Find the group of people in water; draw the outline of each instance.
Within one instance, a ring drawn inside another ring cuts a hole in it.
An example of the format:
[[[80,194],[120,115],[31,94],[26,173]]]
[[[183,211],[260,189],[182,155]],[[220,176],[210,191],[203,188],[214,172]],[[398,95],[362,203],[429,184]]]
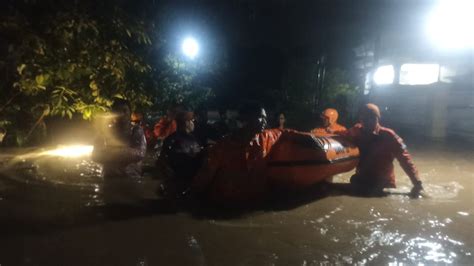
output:
[[[190,193],[221,203],[234,203],[243,199],[254,201],[265,196],[269,189],[265,179],[266,157],[272,147],[280,138],[287,137],[295,138],[303,144],[317,147],[317,137],[341,136],[357,146],[360,152],[360,158],[355,173],[350,179],[351,187],[359,193],[377,194],[382,193],[384,188],[395,188],[395,179],[393,162],[396,158],[413,183],[412,194],[417,195],[424,189],[417,170],[403,141],[393,130],[383,127],[380,123],[381,116],[379,108],[373,104],[363,105],[359,113],[359,122],[350,129],[338,124],[338,111],[331,108],[324,110],[321,115],[322,126],[305,133],[285,128],[285,114],[279,114],[277,127],[267,129],[267,115],[265,109],[257,103],[248,103],[239,108],[237,129],[230,132],[223,113],[220,120],[212,125],[208,123],[207,110],[201,109],[194,113],[183,108],[170,110],[155,126],[153,132],[146,134],[136,114],[132,114],[129,102],[118,98],[113,104],[111,110],[114,115],[114,120],[109,127],[112,137],[98,138],[94,146],[93,159],[104,165],[104,193],[109,180],[129,179],[140,180],[142,175],[141,165],[146,153],[148,138],[162,143],[160,152],[156,164],[161,174],[165,175],[174,185],[176,194]],[[126,186],[121,190],[132,189]]]

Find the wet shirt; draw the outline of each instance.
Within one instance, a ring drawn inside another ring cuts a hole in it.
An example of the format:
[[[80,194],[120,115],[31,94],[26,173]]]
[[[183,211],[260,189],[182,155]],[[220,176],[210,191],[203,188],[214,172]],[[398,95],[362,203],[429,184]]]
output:
[[[201,164],[201,153],[202,149],[196,138],[191,134],[184,132],[177,131],[166,138],[164,141],[160,157],[171,167],[174,172],[176,177],[190,179],[195,175]]]
[[[243,141],[239,136],[240,132],[227,136],[214,146],[210,148],[207,161],[194,180],[194,188],[199,191],[203,191],[209,188],[209,195],[212,200],[223,202],[237,202],[257,199],[263,195],[265,188],[265,175],[264,173],[266,164],[264,159],[268,154],[271,148],[282,134],[282,130],[277,130],[271,129],[258,134],[249,142]]]
[[[341,125],[336,123],[327,127],[322,127],[313,129],[311,132],[313,135],[318,136],[327,136],[343,134],[348,130],[343,126]]]
[[[358,124],[349,130],[347,134],[359,148],[360,152],[360,158],[354,178],[359,181],[363,182],[367,182],[377,186],[386,187],[396,187],[393,161],[396,157],[401,166],[414,184],[419,179],[417,170],[408,151],[403,141],[393,130],[383,127],[379,127],[374,134],[366,134],[362,131],[362,124]]]
[[[122,178],[126,177],[137,178],[141,178],[142,170],[141,165],[146,153],[146,147],[147,145],[144,132],[140,126],[130,126],[130,134],[124,137],[123,141],[123,145],[117,146],[104,146],[104,141],[99,138],[95,143],[93,158],[100,163],[102,163],[104,168],[104,178]]]

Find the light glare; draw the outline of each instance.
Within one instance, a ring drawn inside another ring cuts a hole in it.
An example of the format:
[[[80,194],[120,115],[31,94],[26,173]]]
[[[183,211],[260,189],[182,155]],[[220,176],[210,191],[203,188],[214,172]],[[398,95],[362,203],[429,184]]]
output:
[[[395,72],[393,65],[384,65],[386,66],[382,66],[378,67],[373,76],[373,81],[378,85],[386,85],[391,84],[394,82]]]
[[[199,46],[197,42],[194,38],[188,37],[183,42],[182,46],[182,50],[185,55],[191,59],[194,59],[197,55],[199,51]]]
[[[78,157],[89,156],[91,155],[93,150],[93,146],[89,145],[71,145],[67,146],[60,146],[59,148],[42,152],[40,155],[56,156],[61,157],[75,158]]]
[[[400,71],[400,85],[425,85],[435,83],[439,80],[439,71],[440,69],[438,64],[402,64]]]
[[[474,0],[440,0],[428,18],[427,31],[431,40],[437,47],[449,50],[469,49],[474,49],[474,15]]]

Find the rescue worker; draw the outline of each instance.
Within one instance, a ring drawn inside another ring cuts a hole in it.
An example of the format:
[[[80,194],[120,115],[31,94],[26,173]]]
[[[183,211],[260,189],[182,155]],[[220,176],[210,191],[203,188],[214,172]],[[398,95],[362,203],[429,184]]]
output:
[[[168,110],[166,115],[164,116],[155,124],[153,132],[156,139],[159,142],[163,141],[164,139],[176,131],[177,127],[176,123],[175,118],[176,113],[179,112],[179,107],[173,108]]]
[[[128,101],[123,99],[115,99],[111,109],[114,116],[113,121],[107,127],[109,131],[98,137],[95,142],[92,158],[103,165],[104,181],[103,193],[107,202],[116,200],[116,195],[121,196],[131,196],[137,199],[142,179],[142,162],[146,153],[146,139],[142,128],[138,125],[131,125],[130,105]]]
[[[318,128],[314,129],[310,132],[316,136],[326,136],[337,135],[342,134],[348,130],[343,126],[337,123],[338,118],[338,114],[337,110],[332,108],[327,108],[329,109],[324,110],[322,114],[321,115],[323,126]]]
[[[384,188],[396,188],[393,160],[396,158],[405,172],[409,177],[414,187],[411,192],[413,196],[418,196],[423,189],[417,170],[407,149],[403,141],[393,130],[384,127],[380,125],[381,114],[379,108],[375,105],[370,103],[363,106],[360,112],[359,117],[360,123],[357,124],[347,132],[350,139],[359,147],[360,153],[360,160],[355,173],[351,178],[351,184],[358,193],[381,195]]]
[[[179,113],[176,115],[177,131],[169,136],[164,140],[159,159],[164,160],[169,165],[173,172],[174,177],[185,180],[191,180],[196,173],[201,164],[201,157],[200,157],[202,149],[197,139],[193,136],[192,132],[194,131],[194,120],[193,113],[185,111]]]
[[[232,134],[226,136],[214,146],[210,148],[207,160],[193,181],[193,187],[194,191],[208,196],[213,201],[226,204],[237,204],[242,201],[258,199],[263,193],[265,180],[264,173],[265,161],[263,160],[269,148],[272,138],[272,132],[264,132],[267,122],[266,112],[260,105],[251,103],[243,107],[239,112],[240,120],[242,124],[242,128]]]
[[[132,112],[131,117],[131,121],[132,125],[135,125],[142,126],[143,114],[139,112]]]
[[[142,113],[140,112],[132,112],[131,117],[131,122],[133,126],[137,125],[141,127],[143,129],[148,146],[154,142],[154,139],[153,132],[154,131],[150,130],[149,125],[144,122],[144,117]]]
[[[193,181],[193,186],[194,192],[203,195],[212,201],[216,203],[228,205],[245,205],[249,203],[254,203],[264,198],[269,188],[266,178],[266,157],[277,140],[283,135],[291,137],[294,132],[277,129],[265,130],[267,122],[267,116],[265,110],[259,105],[255,103],[249,103],[239,111],[239,119],[242,124],[242,128],[237,131],[230,134],[209,149],[208,157],[203,166],[199,171]],[[316,144],[310,134],[302,135],[295,134],[302,138],[300,143],[306,145],[312,143]]]

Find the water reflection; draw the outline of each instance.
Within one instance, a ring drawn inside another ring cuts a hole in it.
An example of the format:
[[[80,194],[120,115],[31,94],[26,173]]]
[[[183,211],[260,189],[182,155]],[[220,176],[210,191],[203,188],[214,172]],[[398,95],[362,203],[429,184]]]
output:
[[[69,264],[58,257],[49,256],[65,245],[78,254],[73,256],[78,264],[86,265],[92,263],[79,254],[86,248],[98,256],[92,264],[104,261],[116,265],[146,265],[169,264],[198,265],[323,265],[346,264],[390,265],[405,264],[473,264],[472,254],[474,245],[472,234],[473,212],[472,200],[474,171],[472,161],[466,159],[466,154],[439,152],[436,156],[431,152],[415,151],[415,158],[425,183],[426,190],[430,197],[417,200],[410,199],[406,194],[410,189],[409,180],[397,169],[399,187],[383,198],[361,198],[337,193],[307,201],[288,209],[255,211],[241,216],[231,218],[213,217],[195,217],[188,213],[172,211],[163,216],[158,210],[146,215],[121,208],[116,210],[120,215],[118,220],[100,216],[104,211],[115,210],[102,203],[102,167],[86,158],[47,160],[43,158],[30,159],[7,164],[3,163],[0,181],[0,205],[4,214],[0,217],[4,223],[16,215],[13,224],[22,218],[24,223],[30,222],[47,228],[71,218],[70,224],[80,224],[85,218],[84,212],[71,210],[84,208],[94,210],[87,219],[96,219],[99,223],[58,232],[57,242],[49,242],[50,234],[42,236],[30,236],[21,232],[10,236],[7,241],[0,241],[0,249],[20,249],[34,264],[40,261],[46,264]],[[351,174],[345,174],[335,177],[336,182],[347,182]],[[113,248],[114,258],[108,256]],[[67,211],[72,212],[69,216],[65,215]]]

